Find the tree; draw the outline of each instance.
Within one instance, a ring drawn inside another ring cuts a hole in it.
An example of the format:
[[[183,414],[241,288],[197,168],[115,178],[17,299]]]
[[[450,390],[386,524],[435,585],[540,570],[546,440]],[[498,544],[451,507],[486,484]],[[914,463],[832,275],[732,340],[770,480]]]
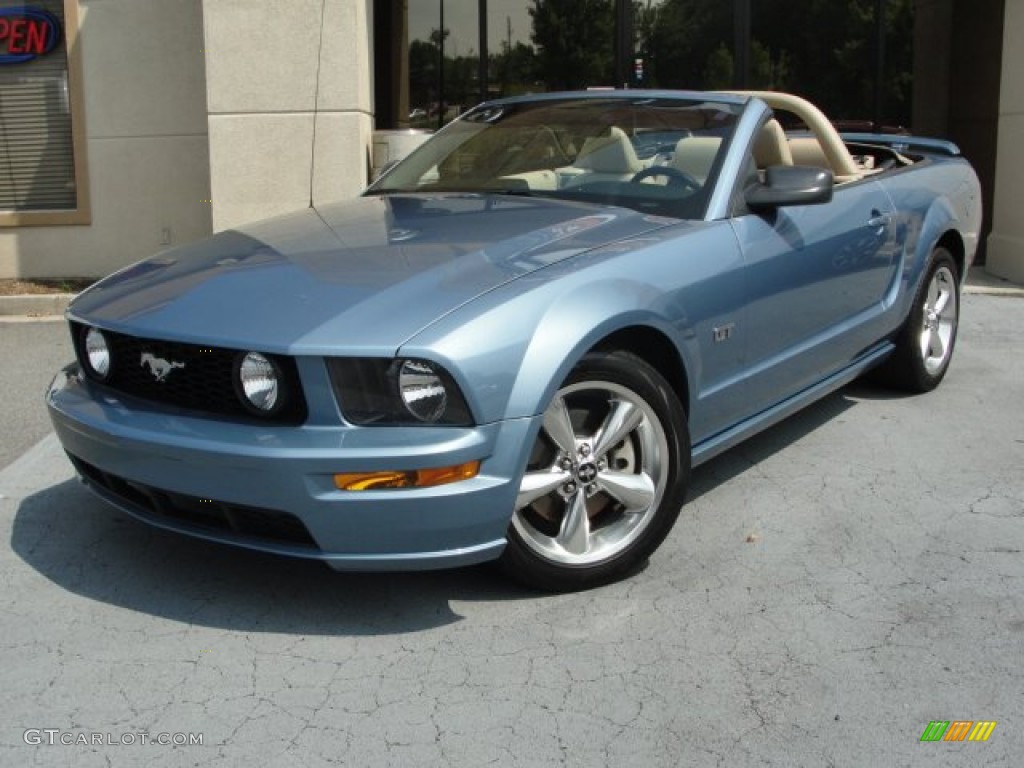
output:
[[[720,80],[724,72],[732,72],[733,21],[732,3],[719,0],[666,0],[659,4],[647,3],[634,9],[637,55],[645,59],[645,86],[656,87],[698,89],[710,87],[722,87]]]
[[[820,106],[833,118],[867,119],[872,118],[876,44],[876,0],[759,0],[753,4],[753,36],[774,54],[773,62],[784,65],[784,78],[776,78],[776,87],[790,87]],[[908,124],[910,118],[913,63],[914,0],[885,0],[885,69],[883,83],[883,100],[886,121]]]
[[[502,43],[502,52],[490,55],[489,77],[496,96],[517,95],[537,90],[542,79],[538,69],[537,54],[534,48],[521,42],[516,42],[510,49],[507,43]]]
[[[439,52],[437,46],[430,42],[419,40],[412,40],[409,46],[409,94],[411,107],[427,109],[438,100],[438,93],[439,77],[438,64]]]
[[[614,81],[614,58],[613,49],[615,16],[613,0],[531,0],[532,7],[527,9],[532,19],[531,39],[537,47],[538,74],[552,90],[570,89],[598,85],[611,85]]]

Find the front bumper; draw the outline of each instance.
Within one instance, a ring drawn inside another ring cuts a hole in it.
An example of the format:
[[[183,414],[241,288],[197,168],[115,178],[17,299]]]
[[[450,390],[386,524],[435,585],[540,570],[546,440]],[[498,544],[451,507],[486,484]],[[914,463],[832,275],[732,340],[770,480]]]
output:
[[[539,418],[515,419],[469,428],[431,427],[352,427],[339,423],[289,427],[243,424],[185,415],[129,400],[96,387],[73,365],[64,369],[52,383],[45,400],[57,435],[85,483],[99,495],[134,516],[159,527],[256,550],[321,560],[338,570],[410,570],[451,567],[494,559],[501,554],[528,448],[539,427]],[[333,483],[334,473],[450,466],[480,459],[481,473],[473,479],[430,488],[340,492]]]

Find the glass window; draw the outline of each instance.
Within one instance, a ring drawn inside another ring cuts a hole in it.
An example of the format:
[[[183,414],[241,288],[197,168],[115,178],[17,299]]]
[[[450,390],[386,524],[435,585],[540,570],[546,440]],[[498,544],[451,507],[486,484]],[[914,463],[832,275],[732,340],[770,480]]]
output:
[[[646,213],[683,218],[701,218],[717,175],[717,170],[742,107],[732,103],[683,98],[652,98],[648,96],[605,96],[596,94],[587,97],[516,100],[475,109],[444,129],[370,188],[367,193],[459,192],[547,197],[629,207]]]
[[[487,28],[488,42],[487,99],[548,91],[532,37],[533,27],[529,3],[524,0],[488,0]]]
[[[637,86],[718,90],[740,87],[794,92],[818,104],[833,120],[858,121],[854,126],[870,127],[872,120],[899,125],[909,125],[912,107],[914,0],[830,0],[826,2],[802,0],[648,0],[634,5],[635,59],[640,62]],[[749,14],[749,45],[736,27]]]
[[[79,98],[76,59],[68,53],[76,31],[75,2],[71,0],[37,0],[31,6],[9,0],[0,0],[0,225],[80,223],[89,219],[84,199],[84,158],[75,129]]]
[[[408,16],[409,128],[438,128],[480,101],[478,0],[439,0],[435,2],[409,2]]]
[[[488,98],[616,85],[616,39],[626,38],[621,51],[631,87],[698,90],[720,90],[740,87],[794,92],[821,106],[829,116],[851,127],[871,127],[872,120],[894,126],[911,124],[915,6],[912,0],[638,0],[629,5],[617,0],[420,0],[403,4],[390,24],[407,25],[408,53],[405,70],[409,99],[398,121],[378,106],[378,114],[387,116],[377,127],[404,127],[407,112],[410,127],[436,129],[470,106]],[[486,45],[481,46],[479,9],[483,8]],[[486,67],[480,72],[481,47],[486,47]],[[386,0],[376,0],[385,11],[393,6]]]
[[[557,91],[596,87],[612,87],[615,83],[614,68],[615,0],[545,0],[531,3],[528,8],[531,40],[536,52],[537,79],[544,84],[544,90]]]
[[[846,0],[826,3],[801,0],[754,0],[751,4],[751,38],[749,58],[749,79],[751,87],[795,92],[812,101],[843,128],[871,131],[874,120],[892,126],[910,126],[912,108],[914,0]]]

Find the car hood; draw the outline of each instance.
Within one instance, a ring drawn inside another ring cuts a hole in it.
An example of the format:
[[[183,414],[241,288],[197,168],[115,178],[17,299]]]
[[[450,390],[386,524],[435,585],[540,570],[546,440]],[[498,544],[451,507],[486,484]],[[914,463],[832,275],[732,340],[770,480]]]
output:
[[[196,244],[170,250],[118,272],[81,294],[68,309],[71,317],[133,335],[292,354],[323,354],[344,347],[347,353],[389,354],[424,327],[476,297],[507,282],[590,249],[675,222],[627,210],[532,198],[468,195],[411,195],[367,197],[303,211],[221,233]]]

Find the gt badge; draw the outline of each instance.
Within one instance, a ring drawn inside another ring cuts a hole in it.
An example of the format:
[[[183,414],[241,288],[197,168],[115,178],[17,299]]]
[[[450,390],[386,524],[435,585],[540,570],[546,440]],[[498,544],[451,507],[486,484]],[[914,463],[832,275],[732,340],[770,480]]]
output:
[[[731,338],[735,327],[735,323],[730,323],[723,326],[713,328],[713,338],[716,343],[725,341]]]

